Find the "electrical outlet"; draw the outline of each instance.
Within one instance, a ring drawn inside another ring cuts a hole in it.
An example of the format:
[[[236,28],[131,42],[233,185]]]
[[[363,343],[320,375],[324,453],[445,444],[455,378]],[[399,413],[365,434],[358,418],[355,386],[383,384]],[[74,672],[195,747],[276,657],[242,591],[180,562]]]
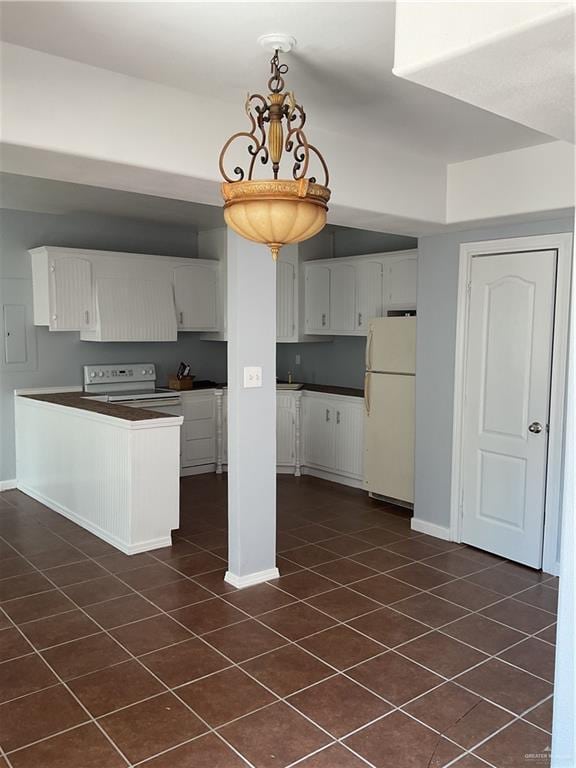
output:
[[[299,366],[301,363],[301,357],[299,353],[298,352],[295,356],[295,365]]]
[[[249,367],[244,367],[244,388],[249,388],[262,387],[262,368],[257,366],[251,366]]]

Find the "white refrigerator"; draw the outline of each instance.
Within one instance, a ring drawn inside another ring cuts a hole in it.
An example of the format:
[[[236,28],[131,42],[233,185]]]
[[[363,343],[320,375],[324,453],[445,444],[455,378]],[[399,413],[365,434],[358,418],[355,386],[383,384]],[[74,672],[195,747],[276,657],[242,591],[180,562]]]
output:
[[[416,355],[416,316],[379,318],[371,321],[367,338],[365,390],[365,425],[364,488],[372,494],[396,500],[404,504],[413,504],[414,496],[415,371]]]

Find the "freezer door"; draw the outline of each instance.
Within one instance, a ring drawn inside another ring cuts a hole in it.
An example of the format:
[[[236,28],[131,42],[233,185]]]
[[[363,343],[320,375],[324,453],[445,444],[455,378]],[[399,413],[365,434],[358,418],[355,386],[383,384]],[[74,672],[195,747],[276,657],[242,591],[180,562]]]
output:
[[[373,373],[367,373],[366,378],[365,407],[365,425],[364,488],[370,492],[406,502],[413,503],[414,497],[414,437],[415,427],[414,414],[415,392],[415,377],[411,375],[392,375]]]
[[[367,371],[411,374],[415,374],[416,356],[416,317],[394,317],[378,318],[371,321],[367,339],[366,354],[366,367]]]

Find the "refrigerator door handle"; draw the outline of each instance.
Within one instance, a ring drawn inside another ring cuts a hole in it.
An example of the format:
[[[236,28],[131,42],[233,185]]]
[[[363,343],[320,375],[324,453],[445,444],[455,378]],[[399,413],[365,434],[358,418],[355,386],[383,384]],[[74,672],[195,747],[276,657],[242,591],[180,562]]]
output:
[[[365,375],[364,394],[364,402],[366,414],[370,416],[370,377],[371,375],[368,371]]]
[[[372,353],[373,331],[372,326],[369,331],[368,336],[366,351],[366,367],[369,371],[372,367]]]

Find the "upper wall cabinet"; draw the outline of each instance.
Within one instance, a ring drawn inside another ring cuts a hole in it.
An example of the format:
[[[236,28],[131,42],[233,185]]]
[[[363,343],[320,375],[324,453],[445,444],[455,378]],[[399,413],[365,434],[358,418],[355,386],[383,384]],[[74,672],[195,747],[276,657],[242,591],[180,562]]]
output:
[[[176,341],[178,331],[197,331],[218,330],[218,264],[194,259],[52,247],[43,247],[31,251],[34,301],[34,324],[48,326],[51,331],[79,331],[81,339],[87,341]]]
[[[412,309],[416,307],[417,278],[417,258],[395,257],[391,257],[387,263],[385,286],[384,304],[391,308],[403,308]]]
[[[305,330],[304,310],[304,271],[303,262],[297,245],[287,245],[282,248],[276,267],[276,311],[277,343],[288,343],[311,342],[326,339],[309,335],[314,331]],[[239,237],[225,228],[221,228],[198,233],[199,254],[204,263],[210,263],[216,266],[219,271],[218,306],[218,331],[205,333],[204,340],[228,341],[227,288],[228,249],[234,247],[229,238]],[[315,302],[318,311],[319,323],[322,319],[321,305],[326,305],[326,314],[329,310],[330,278],[328,273],[325,287],[318,287],[323,298]],[[327,324],[327,313],[323,321]]]
[[[195,330],[216,331],[218,327],[218,265],[214,263],[206,263],[200,264],[188,264],[176,267],[173,272],[173,280],[177,322],[179,331]]]
[[[296,332],[295,300],[296,280],[296,266],[289,261],[279,260],[276,265],[276,287],[277,341],[290,341]]]
[[[330,266],[330,330],[335,333],[353,331],[355,327],[355,285],[356,281],[355,266],[350,263],[342,263]]]
[[[41,247],[31,251],[33,282],[33,298],[34,324],[48,326],[51,331],[77,331],[94,329],[95,311],[93,289],[93,274],[91,261],[78,255],[60,252],[56,249]]]
[[[382,316],[383,310],[383,263],[376,261],[363,261],[356,264],[355,273],[356,305],[355,310],[355,329],[360,332],[367,333],[370,319]]]
[[[330,292],[331,272],[329,267],[319,264],[306,265],[305,294],[306,320],[305,325],[307,333],[325,333],[330,327]]]
[[[306,332],[318,335],[366,335],[371,318],[385,316],[387,311],[401,309],[412,310],[416,308],[417,270],[417,251],[407,251],[390,254],[377,254],[341,259],[326,259],[305,263],[305,302]]]

